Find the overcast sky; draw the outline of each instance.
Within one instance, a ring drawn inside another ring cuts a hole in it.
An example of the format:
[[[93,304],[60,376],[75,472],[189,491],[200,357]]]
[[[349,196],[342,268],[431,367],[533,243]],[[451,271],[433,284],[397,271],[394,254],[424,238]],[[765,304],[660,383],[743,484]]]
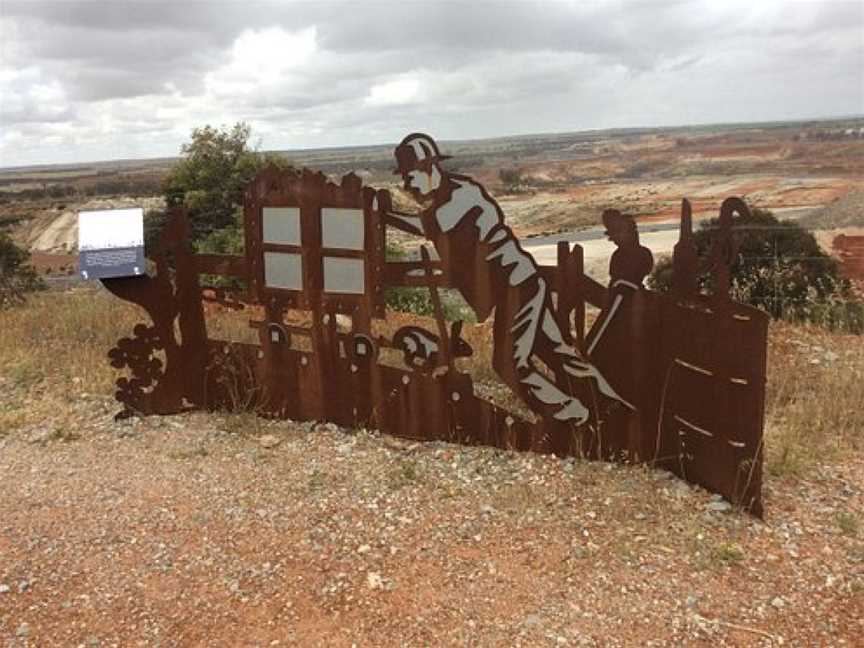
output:
[[[600,128],[803,118],[864,113],[864,2],[772,0],[667,2],[372,1],[332,2],[134,1],[0,1],[0,166],[176,155],[194,126],[248,121],[264,150],[393,142],[415,129],[446,139]]]

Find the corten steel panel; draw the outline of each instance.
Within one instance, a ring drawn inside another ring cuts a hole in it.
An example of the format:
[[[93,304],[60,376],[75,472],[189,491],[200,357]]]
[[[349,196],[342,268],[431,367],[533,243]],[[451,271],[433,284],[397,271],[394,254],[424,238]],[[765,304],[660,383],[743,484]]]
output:
[[[144,308],[154,325],[140,325],[109,354],[115,366],[131,368],[132,378],[119,380],[117,396],[128,413],[167,413],[189,408],[252,410],[266,417],[331,421],[346,426],[371,426],[402,437],[615,460],[652,462],[715,491],[761,515],[761,475],[767,315],[729,300],[730,264],[734,262],[733,216],[748,209],[738,198],[724,201],[714,247],[704,260],[696,255],[689,202],[682,202],[681,235],[674,256],[673,292],[666,296],[647,290],[642,283],[653,262],[631,217],[608,209],[601,218],[617,248],[610,262],[610,286],[601,285],[584,274],[581,247],[559,244],[556,266],[539,267],[508,228],[498,202],[473,179],[445,171],[435,142],[415,133],[397,147],[398,171],[410,190],[421,173],[420,189],[431,188],[416,214],[394,211],[389,192],[363,187],[358,177],[346,175],[338,185],[311,171],[265,169],[245,191],[245,257],[192,254],[185,214],[175,211],[155,253],[156,277],[104,281],[111,292]],[[492,318],[493,369],[540,419],[534,424],[477,396],[471,377],[459,371],[454,360],[474,352],[461,336],[461,323],[446,323],[438,291],[443,286],[459,290],[480,321]],[[372,334],[372,319],[384,317],[384,288],[417,285],[429,289],[434,309],[433,327],[403,326],[389,338]],[[232,308],[248,308],[261,343],[244,344],[207,339],[202,302],[207,300]],[[265,285],[264,257],[267,252],[303,255],[302,290],[281,290]],[[323,267],[326,257],[363,263],[363,294],[327,294]],[[322,210],[363,210],[363,249],[349,250],[358,233],[327,234],[342,247],[323,245]],[[263,208],[297,208],[300,245],[263,241]],[[385,262],[385,226],[427,238],[439,260],[423,245],[420,261]],[[198,274],[230,276],[245,283],[245,290],[201,288]],[[697,294],[696,272],[709,266],[719,289],[713,297]],[[403,367],[384,366],[379,356],[382,347],[402,352]],[[602,309],[590,331],[585,331],[585,304]],[[289,308],[308,312],[306,324],[285,321]],[[341,313],[352,317],[348,329],[336,322]]]
[[[206,362],[206,334],[197,265],[191,247],[189,227],[185,212],[176,209],[169,213],[169,221],[160,238],[158,249],[152,258],[156,266],[156,277],[103,279],[102,283],[112,293],[143,308],[152,321],[150,326],[139,324],[133,329],[133,338],[122,338],[108,354],[115,368],[129,368],[132,374],[130,379],[122,378],[117,381],[117,399],[125,405],[124,413],[174,413],[190,407],[204,406],[204,369]],[[180,334],[179,340],[175,330],[175,320]]]
[[[338,185],[328,180],[323,174],[310,171],[283,170],[268,168],[257,176],[247,189],[244,212],[246,256],[250,272],[250,292],[254,300],[284,308],[320,309],[324,312],[354,314],[366,320],[375,315],[383,315],[383,288],[380,281],[384,260],[384,231],[380,208],[389,206],[389,196],[362,185],[360,179],[352,174],[346,175]],[[364,294],[326,292],[323,265],[324,257],[340,257],[363,260],[364,264]],[[296,253],[302,256],[302,289],[294,290],[268,287],[265,280],[264,252]],[[321,218],[331,210],[360,210],[363,216],[363,239],[366,244],[362,250],[346,249],[345,241],[357,235],[329,233],[335,244],[329,247],[325,244]],[[296,208],[299,212],[300,245],[266,242],[263,237],[263,212],[264,208]]]

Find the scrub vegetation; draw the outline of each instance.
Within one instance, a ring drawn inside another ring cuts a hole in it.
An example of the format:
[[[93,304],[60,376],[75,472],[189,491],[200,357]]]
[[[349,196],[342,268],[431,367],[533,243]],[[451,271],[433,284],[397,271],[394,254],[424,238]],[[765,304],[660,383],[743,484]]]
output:
[[[0,312],[0,377],[4,395],[0,409],[0,435],[45,419],[62,419],[72,403],[79,402],[81,395],[107,397],[113,395],[113,383],[120,374],[108,364],[106,353],[120,337],[127,336],[143,314],[136,307],[116,299],[103,290],[83,289],[64,293],[48,292],[35,295],[25,307]],[[864,412],[859,404],[864,401],[864,347],[859,336],[829,332],[821,328],[776,321],[770,328],[768,379],[766,402],[766,471],[773,475],[805,475],[822,462],[864,448]],[[473,375],[483,393],[503,406],[519,408],[518,400],[498,382],[491,368],[491,337],[487,324],[466,323],[462,335],[475,351],[471,357],[459,359],[459,366]],[[241,313],[214,311],[208,317],[209,334],[235,340],[239,332],[248,331]],[[430,317],[408,314],[396,316],[389,328],[414,323],[435,331],[435,323]]]

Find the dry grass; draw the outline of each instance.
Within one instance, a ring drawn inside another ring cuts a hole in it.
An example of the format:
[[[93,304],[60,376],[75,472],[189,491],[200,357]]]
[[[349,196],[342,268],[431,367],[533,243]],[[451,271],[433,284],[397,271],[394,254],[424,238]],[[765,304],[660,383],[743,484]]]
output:
[[[32,296],[26,306],[0,312],[0,434],[20,426],[50,423],[62,427],[63,421],[72,404],[91,394],[109,395],[113,393],[114,383],[119,374],[108,364],[107,353],[121,336],[131,334],[132,327],[141,317],[136,308],[103,292],[91,290],[82,290],[68,293],[43,293]]]
[[[804,475],[817,463],[842,453],[858,450],[864,445],[864,408],[860,407],[864,399],[864,342],[860,336],[832,334],[816,328],[777,323],[772,325],[769,338],[768,382],[766,400],[766,468],[773,475]]]
[[[135,323],[143,320],[139,310],[100,290],[82,290],[62,294],[50,293],[33,296],[26,307],[0,312],[0,434],[21,427],[49,424],[62,430],[65,418],[90,395],[111,396],[118,373],[109,365],[106,355],[117,339],[130,333]],[[774,476],[804,476],[819,463],[861,448],[864,425],[864,347],[860,337],[833,334],[814,328],[777,323],[770,330],[768,383],[766,402],[766,470]],[[478,384],[478,391],[501,406],[520,409],[520,403],[497,378],[491,368],[491,330],[489,325],[466,325],[463,335],[476,351],[473,357],[458,360],[460,369],[470,372]],[[249,313],[240,312],[208,317],[209,334],[232,340],[255,341],[256,333],[248,327]],[[375,331],[384,335],[412,322],[436,330],[432,320],[398,313]],[[249,429],[249,421],[244,420],[238,428]]]

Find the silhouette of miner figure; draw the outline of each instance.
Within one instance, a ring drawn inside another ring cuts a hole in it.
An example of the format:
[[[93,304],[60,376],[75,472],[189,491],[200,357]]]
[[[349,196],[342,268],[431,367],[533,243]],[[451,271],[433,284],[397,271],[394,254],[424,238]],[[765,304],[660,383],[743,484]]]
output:
[[[550,378],[539,367],[540,361],[556,375],[593,380],[602,394],[626,404],[594,366],[582,359],[575,349],[565,342],[555,318],[549,288],[532,256],[523,249],[510,228],[505,225],[501,208],[482,186],[469,177],[448,172],[441,165],[442,156],[433,138],[422,134],[410,134],[394,150],[398,166],[394,173],[402,176],[405,188],[425,207],[418,216],[395,213],[390,216],[404,222],[406,229],[422,232],[434,245],[449,276],[482,323],[495,311],[493,366],[498,375],[538,414],[558,421],[582,424],[589,419],[589,411],[580,400]],[[418,217],[420,221],[419,228],[413,223]]]

